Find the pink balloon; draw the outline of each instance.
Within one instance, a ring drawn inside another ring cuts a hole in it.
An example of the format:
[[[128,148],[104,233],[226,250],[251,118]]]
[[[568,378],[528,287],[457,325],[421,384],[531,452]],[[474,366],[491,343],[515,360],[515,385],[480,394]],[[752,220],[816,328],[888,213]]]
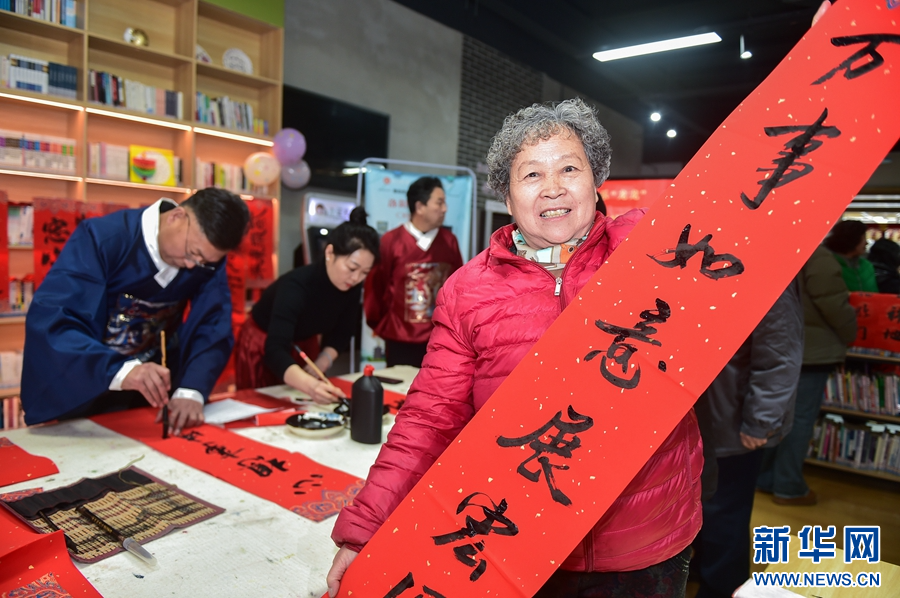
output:
[[[297,189],[306,186],[310,179],[311,173],[308,164],[304,161],[300,159],[299,163],[283,166],[281,173],[281,179],[283,184],[287,187],[293,189]]]
[[[273,153],[281,165],[296,164],[304,156],[306,149],[306,141],[304,136],[297,130],[290,128],[280,130],[275,136],[274,140]]]
[[[264,152],[257,152],[250,155],[245,161],[243,168],[246,177],[252,185],[266,186],[278,180],[281,168],[279,162],[271,154]]]

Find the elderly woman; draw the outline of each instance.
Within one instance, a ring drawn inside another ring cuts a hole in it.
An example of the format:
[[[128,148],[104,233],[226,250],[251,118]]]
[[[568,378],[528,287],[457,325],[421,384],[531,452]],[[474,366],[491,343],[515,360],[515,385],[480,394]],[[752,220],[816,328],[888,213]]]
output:
[[[332,597],[347,566],[404,497],[487,400],[630,231],[643,213],[635,210],[613,221],[596,211],[596,190],[609,175],[610,140],[591,109],[577,98],[552,106],[535,104],[507,117],[488,154],[489,185],[505,202],[516,222],[493,233],[489,248],[456,272],[443,287],[434,314],[435,326],[421,370],[364,487],[351,506],[342,509],[331,538],[341,547],[327,578]],[[605,596],[683,596],[691,543],[701,525],[699,476],[702,466],[699,431],[691,410],[537,595],[550,597]]]

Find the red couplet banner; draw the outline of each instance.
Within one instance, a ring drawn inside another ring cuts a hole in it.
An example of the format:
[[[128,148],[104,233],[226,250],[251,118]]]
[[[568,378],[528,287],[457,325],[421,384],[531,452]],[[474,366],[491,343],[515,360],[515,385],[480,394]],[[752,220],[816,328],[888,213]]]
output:
[[[531,596],[569,554],[678,423],[798,271],[900,135],[900,10],[884,0],[842,0],[808,33],[774,71],[721,125],[629,236],[400,505],[349,568],[341,585],[341,596],[410,597]],[[524,467],[535,481],[518,472]]]
[[[857,339],[853,342],[853,346],[885,352],[890,352],[900,354],[900,297],[892,294],[853,292],[850,296],[850,302],[856,311],[857,317]]]
[[[42,198],[33,198],[34,216],[33,224],[34,230],[34,281],[35,290],[54,264],[67,240],[81,221],[87,218],[101,216],[105,213],[102,204],[86,203],[70,199]]]
[[[363,481],[355,476],[320,464],[302,455],[267,445],[211,425],[204,425],[186,430],[178,437],[161,438],[161,425],[153,424],[157,412],[153,407],[98,415],[90,418],[97,423],[114,431],[144,443],[158,451],[253,494],[271,501],[299,515],[315,521],[321,521],[338,513],[361,489]]]

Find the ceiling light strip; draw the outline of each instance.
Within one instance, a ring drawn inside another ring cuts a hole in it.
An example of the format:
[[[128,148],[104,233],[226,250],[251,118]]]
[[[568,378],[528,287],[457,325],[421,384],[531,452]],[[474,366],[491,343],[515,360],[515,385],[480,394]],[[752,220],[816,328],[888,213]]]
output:
[[[721,42],[721,37],[713,32],[665,40],[597,52],[592,56],[599,61],[604,62],[631,57],[697,46]]]

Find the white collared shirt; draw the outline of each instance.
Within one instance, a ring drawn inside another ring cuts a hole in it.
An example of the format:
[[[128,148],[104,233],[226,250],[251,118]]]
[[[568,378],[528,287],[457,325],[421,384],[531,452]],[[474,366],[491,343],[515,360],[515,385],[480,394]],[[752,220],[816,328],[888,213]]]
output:
[[[162,288],[166,288],[178,274],[179,268],[166,263],[161,257],[158,240],[160,216],[160,206],[165,202],[177,205],[172,199],[162,198],[144,210],[142,214],[141,226],[146,248],[157,270],[154,278]],[[142,363],[139,359],[133,359],[124,363],[109,385],[109,391],[122,391],[122,384],[125,378],[134,368]],[[180,398],[191,399],[204,404],[202,393],[193,389],[179,388],[173,393],[172,398]]]
[[[403,225],[408,232],[416,239],[416,243],[419,248],[427,252],[439,232],[439,226],[426,233],[419,231],[410,221],[406,221]]]

